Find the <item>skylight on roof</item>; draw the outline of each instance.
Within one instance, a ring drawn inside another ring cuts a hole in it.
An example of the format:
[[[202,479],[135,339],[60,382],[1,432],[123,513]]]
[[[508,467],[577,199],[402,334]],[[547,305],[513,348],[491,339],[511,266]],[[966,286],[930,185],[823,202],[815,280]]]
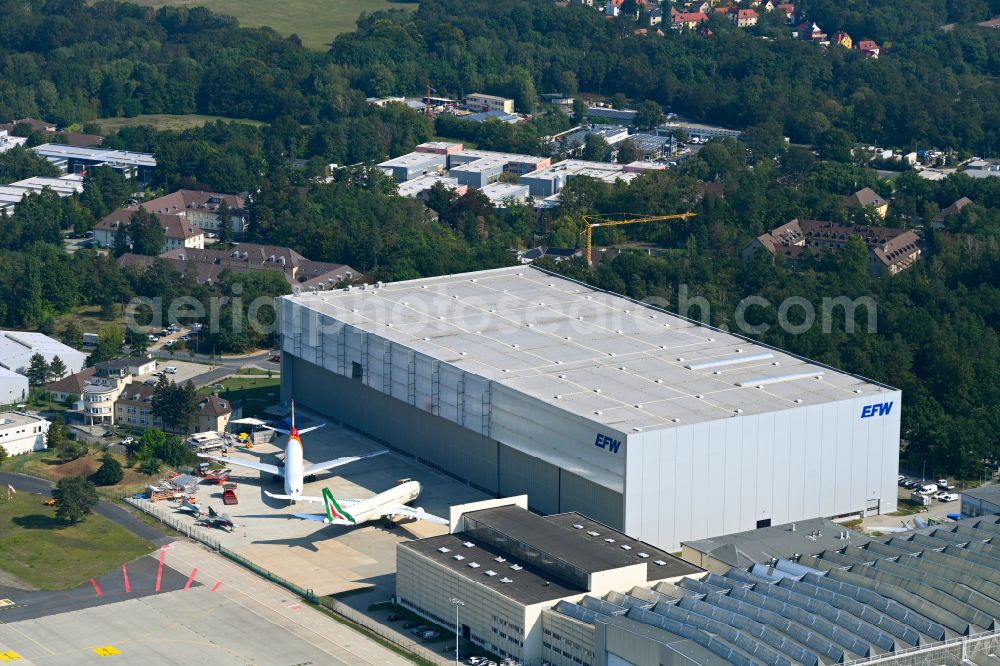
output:
[[[467,541],[462,544],[467,548],[471,548],[475,545],[471,542]]]
[[[505,558],[501,556],[496,556],[498,557],[494,558],[495,561],[501,563],[505,562],[506,560]]]
[[[595,531],[588,531],[587,534],[594,537],[600,536],[600,533]]]
[[[450,552],[450,549],[446,547],[442,546],[437,549],[439,551],[437,552],[446,553]]]
[[[579,529],[577,530],[583,529],[584,526],[580,524],[575,524],[572,527],[575,529]]]
[[[470,562],[468,565],[469,568],[471,568],[475,569],[480,567],[481,565],[476,562]]]
[[[523,567],[517,564],[511,564],[510,569],[515,571],[519,571],[523,569]]]
[[[487,570],[483,573],[486,575],[492,577],[496,576],[497,574],[495,571],[491,570]]]
[[[457,561],[461,561],[465,559],[465,558],[463,555],[457,554],[452,557]]]
[[[666,562],[662,560],[655,560],[654,563],[655,564],[658,566],[665,566],[666,564]]]
[[[508,583],[513,582],[512,579],[505,577],[504,577],[500,579],[501,584],[502,583]]]

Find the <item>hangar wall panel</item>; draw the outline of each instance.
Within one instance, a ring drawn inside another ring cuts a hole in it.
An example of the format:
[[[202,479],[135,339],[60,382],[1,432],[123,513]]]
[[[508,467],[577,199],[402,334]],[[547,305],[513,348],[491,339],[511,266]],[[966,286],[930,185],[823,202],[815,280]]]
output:
[[[361,381],[339,376],[293,356],[284,356],[282,363],[282,390],[284,400],[292,397],[307,407],[330,416],[490,493],[497,493],[497,446],[496,442],[392,398],[364,385]]]
[[[544,514],[561,513],[559,501],[560,471],[558,467],[499,443],[498,447],[499,483],[499,495],[509,497],[527,493],[532,508]]]
[[[616,529],[624,531],[623,506],[623,494],[607,488],[562,469],[560,476],[560,508],[561,512],[572,511],[577,511],[591,518]]]
[[[625,464],[625,434],[615,429],[601,425],[582,416],[565,411],[501,384],[494,384],[491,394],[491,408],[490,431],[492,438],[558,466],[592,482],[617,492],[622,492]],[[617,452],[595,445],[598,433],[622,443]]]
[[[877,503],[882,514],[896,510],[900,397],[897,391],[878,395],[756,415],[738,417],[631,435],[628,439],[625,505],[625,532],[668,550],[677,550],[681,542],[754,529],[758,520],[770,520],[772,524],[864,511]],[[865,405],[891,401],[894,406],[887,415],[861,418]]]

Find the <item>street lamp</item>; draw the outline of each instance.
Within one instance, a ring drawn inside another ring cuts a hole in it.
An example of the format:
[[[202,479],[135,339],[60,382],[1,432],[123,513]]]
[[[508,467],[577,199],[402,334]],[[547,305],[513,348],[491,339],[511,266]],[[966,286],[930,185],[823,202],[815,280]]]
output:
[[[467,605],[463,601],[453,596],[449,601],[455,606],[456,617],[455,626],[455,661],[457,665],[459,662],[459,644],[460,628],[459,621],[459,608]]]

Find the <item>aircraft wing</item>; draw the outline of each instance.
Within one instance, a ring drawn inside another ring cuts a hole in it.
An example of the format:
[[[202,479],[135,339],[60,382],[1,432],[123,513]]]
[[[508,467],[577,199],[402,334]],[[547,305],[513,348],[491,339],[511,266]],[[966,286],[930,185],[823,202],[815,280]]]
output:
[[[326,515],[320,514],[305,514],[295,513],[294,516],[303,519],[335,525],[346,525],[344,526],[355,525],[352,522],[341,519],[328,520]]]
[[[198,457],[210,459],[221,462],[250,468],[276,475],[283,476],[283,470],[275,465],[249,460],[203,454],[198,454]]]
[[[450,520],[404,505],[398,505],[383,512],[383,515],[397,515],[404,516],[444,525],[448,525]]]
[[[370,458],[387,453],[387,449],[373,453],[357,456],[350,456],[313,464],[306,467],[303,471],[303,476],[308,476],[330,469],[363,459]]]

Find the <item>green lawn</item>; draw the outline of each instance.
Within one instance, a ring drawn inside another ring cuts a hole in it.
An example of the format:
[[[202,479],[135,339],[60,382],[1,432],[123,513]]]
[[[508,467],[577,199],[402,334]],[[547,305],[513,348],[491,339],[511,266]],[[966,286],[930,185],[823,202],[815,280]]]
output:
[[[142,125],[147,125],[162,131],[172,130],[179,131],[196,127],[200,127],[207,123],[215,120],[236,121],[252,125],[263,125],[261,121],[246,119],[238,119],[207,115],[193,114],[180,115],[160,114],[150,114],[127,118],[109,118],[99,119],[94,122],[100,125],[102,132],[106,134],[116,131],[125,127],[132,127]]]
[[[297,34],[305,47],[318,50],[325,50],[336,35],[353,30],[361,13],[394,8],[416,8],[416,3],[392,2],[385,0],[286,0],[280,3],[269,0],[135,0],[137,4],[158,7],[166,5],[177,6],[204,6],[215,12],[236,17],[242,26],[251,27],[269,26],[283,35]]]
[[[82,523],[67,525],[55,518],[55,509],[44,505],[42,496],[21,492],[10,501],[0,499],[0,565],[4,570],[25,582],[43,589],[68,589],[154,550],[153,544],[98,515],[92,514]]]
[[[220,397],[242,406],[242,417],[259,416],[265,409],[277,403],[280,398],[280,377],[268,378],[264,375],[259,377],[250,377],[230,378],[220,382],[224,388],[219,391]],[[210,393],[216,390],[212,385],[201,390],[203,394]]]

